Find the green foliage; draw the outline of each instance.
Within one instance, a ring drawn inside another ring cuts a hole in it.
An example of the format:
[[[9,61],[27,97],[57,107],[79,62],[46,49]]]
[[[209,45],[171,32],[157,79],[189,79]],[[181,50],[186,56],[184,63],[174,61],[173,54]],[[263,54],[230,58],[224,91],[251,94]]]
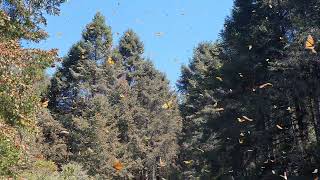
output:
[[[20,155],[20,151],[14,146],[10,139],[7,138],[1,135],[0,138],[0,176],[11,175],[12,175],[16,172],[14,172],[14,168],[18,163]]]
[[[41,26],[46,25],[46,20],[44,16],[45,14],[56,15],[60,13],[59,7],[66,0],[30,0],[26,1],[22,0],[0,0],[0,32],[1,40],[22,39],[30,40],[35,41],[39,41],[47,37],[47,33],[43,30]]]
[[[44,180],[42,179],[49,180],[88,180],[93,178],[89,177],[79,164],[73,163],[66,164],[66,165],[62,167],[62,171],[60,172],[57,171],[57,168],[53,162],[49,161],[36,161],[33,168],[30,172],[25,172],[21,175],[18,177],[23,178],[24,178],[32,180]]]

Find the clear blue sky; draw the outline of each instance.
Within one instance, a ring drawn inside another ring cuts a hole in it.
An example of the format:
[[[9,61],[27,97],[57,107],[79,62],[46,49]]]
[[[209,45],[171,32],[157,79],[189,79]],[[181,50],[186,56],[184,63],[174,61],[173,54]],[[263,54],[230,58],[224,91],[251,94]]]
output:
[[[66,55],[71,45],[80,39],[82,30],[92,19],[95,13],[99,10],[106,18],[107,24],[111,26],[115,45],[118,43],[118,39],[126,29],[131,28],[139,35],[145,46],[145,57],[150,57],[158,70],[165,72],[173,87],[180,74],[180,68],[182,64],[187,64],[192,56],[193,49],[199,42],[206,41],[213,41],[217,39],[220,31],[223,27],[224,20],[230,13],[232,6],[234,0],[134,0],[70,0],[62,6],[61,15],[56,17],[52,16],[48,17],[48,25],[46,29],[49,33],[50,37],[46,40],[38,44],[27,44],[26,47],[39,47],[45,49],[58,48],[60,57]],[[154,34],[158,32],[164,33],[160,38]]]

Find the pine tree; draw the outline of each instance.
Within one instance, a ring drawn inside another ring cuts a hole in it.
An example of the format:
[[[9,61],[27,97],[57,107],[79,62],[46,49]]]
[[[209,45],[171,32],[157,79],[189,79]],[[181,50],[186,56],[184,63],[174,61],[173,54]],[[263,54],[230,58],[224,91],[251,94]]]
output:
[[[176,95],[170,91],[168,82],[163,74],[155,70],[151,62],[142,58],[143,48],[143,44],[132,30],[128,30],[120,40],[119,47],[119,51],[123,58],[123,63],[126,71],[124,75],[125,83],[129,92],[129,96],[124,95],[127,104],[125,114],[129,114],[130,118],[124,118],[120,127],[126,127],[123,131],[123,136],[122,140],[127,143],[130,156],[136,163],[130,170],[136,176],[150,176],[154,178],[158,176],[164,177],[170,174],[170,169],[175,163],[175,159],[178,151],[177,138],[179,135],[181,126],[176,99]]]
[[[200,44],[195,48],[193,57],[188,67],[183,67],[181,77],[178,83],[179,91],[181,92],[183,100],[180,109],[182,113],[183,121],[183,135],[181,139],[181,144],[182,148],[180,157],[180,161],[185,177],[196,177],[200,176],[209,178],[211,169],[217,169],[218,166],[221,165],[218,158],[213,157],[214,150],[218,152],[221,145],[217,140],[216,142],[217,136],[223,136],[221,129],[223,126],[218,118],[224,110],[224,106],[222,101],[222,97],[227,94],[221,86],[224,80],[221,76],[222,58],[222,50],[218,43],[209,43],[205,42]],[[227,157],[221,157],[222,159]]]
[[[71,48],[61,67],[52,80],[49,93],[48,93],[51,111],[55,113],[57,118],[70,133],[68,136],[68,146],[71,154],[69,159],[80,163],[88,169],[88,173],[92,175],[99,175],[104,178],[111,177],[114,172],[111,161],[117,157],[115,153],[119,148],[117,129],[115,125],[117,121],[114,114],[112,94],[117,78],[117,73],[121,71],[121,63],[115,60],[117,55],[112,56],[111,51],[112,40],[110,27],[106,26],[104,17],[99,13],[97,13],[90,24],[88,24],[82,34],[82,39]]]

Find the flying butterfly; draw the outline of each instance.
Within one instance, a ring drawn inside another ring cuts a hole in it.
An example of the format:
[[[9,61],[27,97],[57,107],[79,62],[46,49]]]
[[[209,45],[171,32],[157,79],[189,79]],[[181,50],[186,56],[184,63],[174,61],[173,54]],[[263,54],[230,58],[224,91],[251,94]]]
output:
[[[219,112],[224,111],[224,108],[215,108],[214,110],[215,112]]]
[[[196,148],[197,150],[203,153],[205,152],[205,151],[199,148]]]
[[[315,42],[312,36],[310,35],[309,34],[305,43],[305,49],[310,50],[311,50],[312,53],[317,53],[315,49]]]
[[[43,108],[47,108],[48,106],[49,100],[45,100],[47,99],[43,100],[41,103],[41,105]]]
[[[282,127],[281,126],[277,124],[276,127],[281,130],[284,128]]]
[[[116,160],[113,165],[113,168],[118,171],[122,170],[123,168],[123,167],[122,163],[118,160]]]
[[[161,167],[165,167],[166,165],[165,161],[162,161],[161,156],[159,159],[159,166]]]
[[[246,120],[239,118],[237,118],[238,122],[240,122],[241,123],[246,121]]]
[[[222,82],[224,80],[220,77],[216,77],[216,79]]]
[[[114,65],[115,63],[115,62],[110,56],[107,61],[109,63],[107,64]]]
[[[173,101],[171,100],[169,101],[164,103],[162,106],[163,109],[171,109],[173,106]]]
[[[318,169],[314,169],[315,170],[311,173],[315,174],[318,173]]]
[[[284,172],[284,175],[278,175],[281,177],[286,180],[288,180],[287,174],[288,173]]]
[[[251,122],[252,121],[254,120],[250,118],[249,118],[246,116],[242,116],[242,118],[246,120]]]
[[[260,84],[259,88],[262,89],[269,86],[272,87],[274,85],[270,83],[266,83],[261,85]]]
[[[189,161],[185,160],[187,161],[182,161],[186,164],[192,164],[193,162],[193,160],[187,160]]]

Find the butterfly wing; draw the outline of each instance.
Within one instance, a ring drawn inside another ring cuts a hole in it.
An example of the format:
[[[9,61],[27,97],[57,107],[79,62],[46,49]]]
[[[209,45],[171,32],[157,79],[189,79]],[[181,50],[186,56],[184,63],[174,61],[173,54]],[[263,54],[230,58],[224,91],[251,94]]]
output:
[[[123,166],[121,162],[120,161],[116,161],[113,166],[115,170],[116,169],[118,171],[122,170],[123,168]]]
[[[315,42],[312,36],[310,35],[308,35],[307,40],[305,43],[305,49],[308,49],[312,51],[312,53],[317,53],[315,49]]]
[[[314,47],[315,42],[314,41],[313,37],[310,35],[308,35],[307,40],[305,43],[305,48],[308,49],[313,49]]]

